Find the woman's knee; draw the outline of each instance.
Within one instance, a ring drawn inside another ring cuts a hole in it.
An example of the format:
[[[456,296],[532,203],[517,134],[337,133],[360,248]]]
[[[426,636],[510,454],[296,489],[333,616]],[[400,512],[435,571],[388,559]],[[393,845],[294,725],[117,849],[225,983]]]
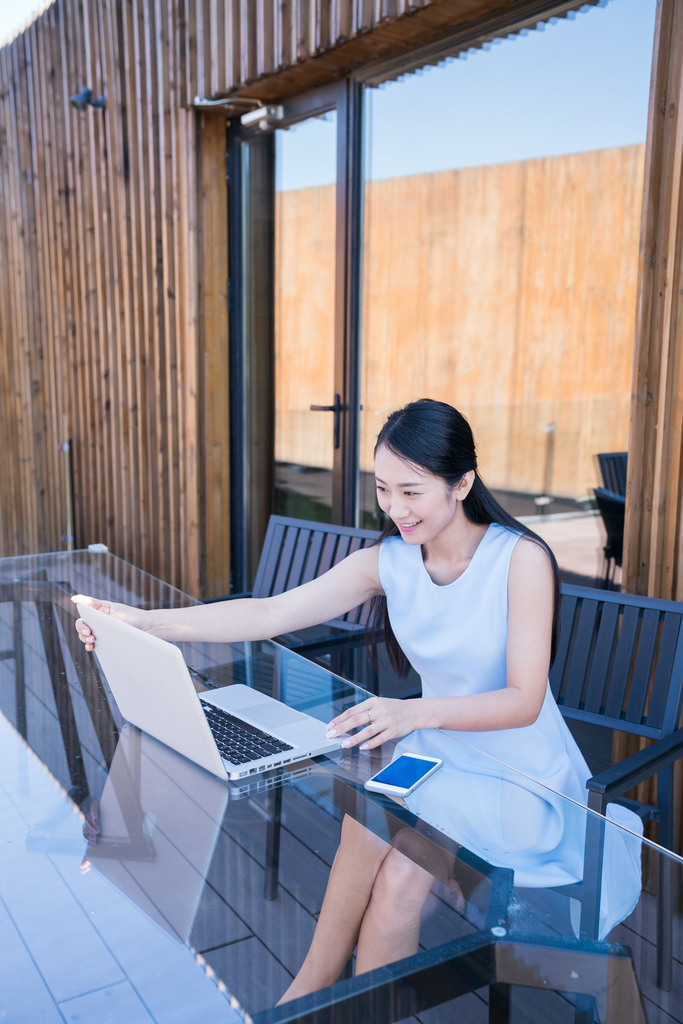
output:
[[[434,881],[433,876],[396,849],[391,849],[384,859],[376,877],[371,900],[377,907],[381,906],[387,912],[393,914],[404,912],[410,913],[421,909]]]

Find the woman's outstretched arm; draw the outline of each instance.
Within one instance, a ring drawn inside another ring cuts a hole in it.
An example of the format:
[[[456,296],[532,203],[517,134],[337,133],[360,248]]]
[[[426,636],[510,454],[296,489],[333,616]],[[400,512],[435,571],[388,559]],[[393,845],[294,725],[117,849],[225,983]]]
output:
[[[88,605],[163,639],[172,641],[223,642],[265,639],[333,619],[356,607],[372,597],[382,593],[378,573],[378,547],[371,547],[353,553],[322,576],[302,586],[277,596],[263,599],[242,599],[175,609],[144,610],[83,595],[76,595],[71,599],[76,603]],[[87,650],[93,650],[96,638],[82,619],[77,619],[76,629]]]

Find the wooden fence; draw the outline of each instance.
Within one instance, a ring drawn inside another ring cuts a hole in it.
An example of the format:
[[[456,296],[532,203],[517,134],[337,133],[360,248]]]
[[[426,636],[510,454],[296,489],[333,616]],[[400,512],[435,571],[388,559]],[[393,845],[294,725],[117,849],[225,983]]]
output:
[[[362,339],[362,469],[371,470],[373,442],[389,410],[424,395],[453,403],[469,417],[479,444],[481,472],[493,487],[537,494],[543,491],[548,423],[556,423],[551,492],[581,498],[599,483],[594,456],[599,451],[626,450],[628,439],[644,145],[377,181],[366,185]],[[311,403],[326,404],[331,392],[331,315],[334,282],[329,257],[333,253],[334,211],[333,186],[278,193],[276,340],[277,457],[280,461],[330,467],[332,460],[328,420],[306,411]]]

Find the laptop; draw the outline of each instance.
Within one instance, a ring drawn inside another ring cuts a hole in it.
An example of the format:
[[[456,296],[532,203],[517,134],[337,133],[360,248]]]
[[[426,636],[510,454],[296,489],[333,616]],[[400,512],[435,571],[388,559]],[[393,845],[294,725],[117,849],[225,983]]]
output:
[[[90,627],[96,639],[95,653],[124,719],[222,779],[240,779],[339,749],[340,738],[327,739],[325,724],[243,684],[235,684],[197,694],[181,651],[174,645],[92,608],[78,604],[79,615]]]

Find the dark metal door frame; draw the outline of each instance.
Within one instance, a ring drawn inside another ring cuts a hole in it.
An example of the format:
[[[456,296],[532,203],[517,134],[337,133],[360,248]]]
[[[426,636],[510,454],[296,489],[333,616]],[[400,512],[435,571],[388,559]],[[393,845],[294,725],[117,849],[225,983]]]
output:
[[[274,200],[275,181],[274,132],[243,127],[237,118],[229,125],[227,157],[229,236],[229,297],[231,429],[231,558],[232,592],[248,592],[253,581],[269,515],[273,510],[274,482]],[[361,198],[362,194],[361,129],[362,84],[345,80],[284,102],[284,118],[276,127],[286,127],[336,108],[337,114],[337,164],[335,266],[335,348],[333,393],[329,397],[330,406],[336,406],[328,427],[335,435],[331,521],[341,525],[356,526],[359,407],[358,342],[359,338]]]

